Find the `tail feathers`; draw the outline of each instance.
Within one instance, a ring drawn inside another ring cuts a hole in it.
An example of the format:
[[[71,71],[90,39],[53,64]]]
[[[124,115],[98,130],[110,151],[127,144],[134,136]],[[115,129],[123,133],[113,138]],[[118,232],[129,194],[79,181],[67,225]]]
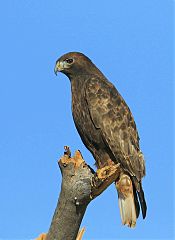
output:
[[[135,227],[136,223],[136,212],[134,202],[133,196],[130,195],[130,196],[126,198],[120,193],[119,194],[119,205],[121,218],[122,220],[122,224],[124,225],[128,225],[130,227]]]
[[[143,219],[145,219],[147,210],[147,207],[144,195],[144,192],[142,188],[142,184],[140,180],[140,182],[137,181],[135,177],[131,177],[133,184],[133,188],[135,200],[135,205],[137,210],[138,208],[140,211],[140,207],[141,207]]]
[[[136,224],[136,220],[139,213],[138,208],[136,212],[135,202],[136,200],[134,196],[132,182],[129,176],[125,174],[122,174],[120,177],[119,181],[116,182],[116,186],[118,193],[119,204],[120,212],[121,217],[123,225],[128,225],[128,226],[133,228]],[[139,205],[138,206],[139,208]]]
[[[140,205],[138,200],[136,188],[135,187],[133,183],[133,190],[134,196],[134,200],[136,211],[136,216],[138,219],[140,212]]]
[[[142,211],[143,220],[144,218],[145,220],[147,209],[147,207],[144,195],[144,192],[142,188],[142,186],[140,183],[140,190],[138,193],[137,191],[139,199]]]

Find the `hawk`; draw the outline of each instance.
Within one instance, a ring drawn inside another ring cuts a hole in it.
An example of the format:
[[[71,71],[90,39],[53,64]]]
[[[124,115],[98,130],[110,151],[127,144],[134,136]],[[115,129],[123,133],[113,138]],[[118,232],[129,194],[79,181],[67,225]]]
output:
[[[122,222],[130,227],[134,227],[136,224],[136,219],[138,218],[141,206],[143,219],[145,218],[147,208],[142,187],[142,179],[145,174],[145,161],[139,145],[139,137],[135,122],[131,112],[125,101],[115,87],[103,74],[88,57],[81,53],[77,52],[70,52],[60,57],[56,62],[55,69],[55,73],[60,72],[64,73],[69,79],[71,84],[72,100],[72,113],[76,128],[84,144],[92,154],[96,162],[97,168],[102,168],[112,163],[120,163],[121,168],[122,170],[120,176],[115,182],[118,193],[119,205]]]

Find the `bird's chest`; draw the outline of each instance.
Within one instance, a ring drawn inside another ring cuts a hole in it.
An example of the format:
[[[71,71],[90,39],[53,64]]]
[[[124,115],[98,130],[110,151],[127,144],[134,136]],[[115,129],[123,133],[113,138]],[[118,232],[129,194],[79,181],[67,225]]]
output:
[[[90,120],[90,117],[86,101],[83,95],[81,94],[76,94],[78,95],[72,94],[72,111],[73,117],[75,124],[79,131],[81,128],[85,133],[86,128],[90,125],[89,118]]]
[[[87,147],[92,144],[95,143],[97,144],[99,142],[99,138],[96,130],[91,118],[85,96],[82,90],[82,94],[81,92],[76,94],[73,91],[72,94],[72,112],[74,121],[77,129],[79,133],[82,140]]]

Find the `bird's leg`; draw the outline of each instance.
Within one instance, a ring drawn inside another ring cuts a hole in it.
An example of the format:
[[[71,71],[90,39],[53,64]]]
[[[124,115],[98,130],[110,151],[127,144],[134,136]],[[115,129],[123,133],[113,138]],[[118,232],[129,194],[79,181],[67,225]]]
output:
[[[112,167],[112,165],[107,165],[109,166],[105,166],[99,169],[97,169],[97,173],[96,171],[97,174],[97,177],[102,180],[105,180],[110,174]]]
[[[117,179],[119,175],[121,170],[120,169],[120,164],[112,164],[107,166],[106,166],[99,169],[97,171],[94,175],[93,179],[92,180],[92,189],[91,198],[94,198],[101,194],[109,185]]]

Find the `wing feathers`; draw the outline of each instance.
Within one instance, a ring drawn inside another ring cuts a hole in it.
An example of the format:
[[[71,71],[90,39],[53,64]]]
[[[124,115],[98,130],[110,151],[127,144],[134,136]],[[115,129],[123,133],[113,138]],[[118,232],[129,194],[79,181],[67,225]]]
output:
[[[144,159],[140,157],[139,142],[139,138],[135,123],[131,112],[129,108],[115,87],[105,79],[101,78],[93,77],[87,81],[85,87],[85,96],[90,116],[95,127],[101,129],[101,133],[107,144],[107,148],[109,148],[117,161],[122,165],[125,171],[129,172],[132,176],[136,176],[139,182],[144,175],[145,171],[144,163]]]

